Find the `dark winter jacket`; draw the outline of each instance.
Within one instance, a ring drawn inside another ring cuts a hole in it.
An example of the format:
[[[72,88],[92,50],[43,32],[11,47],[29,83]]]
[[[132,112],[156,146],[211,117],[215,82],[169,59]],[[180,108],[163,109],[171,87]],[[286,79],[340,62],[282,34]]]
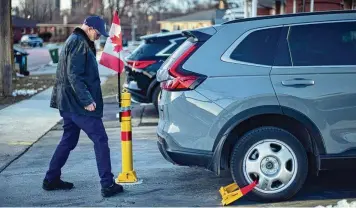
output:
[[[94,44],[82,29],[76,28],[72,34],[70,35],[62,49],[59,59],[56,76],[56,81],[53,90],[50,105],[52,108],[56,108],[62,111],[96,117],[103,117],[103,103],[100,78],[98,70],[98,64],[96,58],[96,52]],[[96,110],[91,112],[84,109],[84,107],[89,105],[94,102],[96,103]]]

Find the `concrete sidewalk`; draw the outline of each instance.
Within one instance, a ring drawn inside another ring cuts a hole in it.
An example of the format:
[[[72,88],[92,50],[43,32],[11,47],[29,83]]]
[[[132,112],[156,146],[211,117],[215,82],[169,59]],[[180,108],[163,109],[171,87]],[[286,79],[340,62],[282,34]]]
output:
[[[49,102],[52,90],[52,88],[50,88],[36,95],[31,98],[12,105],[0,110],[0,171],[4,169],[9,163],[21,155],[41,137],[51,129],[60,119],[58,111],[49,107]]]

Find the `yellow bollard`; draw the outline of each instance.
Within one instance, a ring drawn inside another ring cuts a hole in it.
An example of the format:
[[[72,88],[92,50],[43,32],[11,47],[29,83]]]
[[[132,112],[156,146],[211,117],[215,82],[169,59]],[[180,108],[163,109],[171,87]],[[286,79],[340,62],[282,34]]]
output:
[[[138,181],[137,178],[136,173],[133,169],[133,164],[132,141],[132,137],[131,114],[131,94],[126,91],[125,91],[121,93],[121,107],[120,111],[121,125],[121,133],[122,155],[122,173],[120,173],[116,180],[117,183],[133,183]]]

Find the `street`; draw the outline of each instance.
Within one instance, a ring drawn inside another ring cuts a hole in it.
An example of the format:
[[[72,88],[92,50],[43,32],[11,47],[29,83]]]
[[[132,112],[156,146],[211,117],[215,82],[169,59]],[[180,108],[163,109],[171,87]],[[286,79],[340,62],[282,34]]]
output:
[[[133,142],[134,168],[141,183],[134,185],[124,185],[125,192],[115,197],[105,199],[101,197],[94,152],[92,143],[88,138],[85,133],[81,133],[79,144],[71,154],[63,170],[63,179],[75,183],[75,190],[47,192],[41,188],[43,178],[53,152],[62,134],[61,124],[56,125],[36,143],[23,155],[0,173],[0,190],[7,190],[0,193],[0,206],[221,206],[221,198],[217,189],[232,182],[229,172],[225,171],[220,177],[210,172],[200,168],[175,166],[166,161],[159,152],[156,143],[157,139],[155,131],[156,127],[153,122],[157,122],[157,118],[152,105],[134,105],[133,113]],[[356,199],[356,181],[351,173],[339,172],[321,173],[319,178],[310,178],[300,193],[292,201],[269,204],[262,204],[249,201],[244,197],[233,204],[235,206],[278,206],[289,207],[296,206],[311,207],[321,205],[335,204],[342,199],[346,199],[350,202]],[[113,172],[116,177],[121,171],[121,157],[120,128],[115,115],[118,109],[114,99],[106,99],[104,120],[109,138],[111,151]]]
[[[51,58],[47,47],[41,47],[43,48],[38,47],[36,48],[29,48],[25,50],[29,53],[28,60],[28,70],[31,71],[32,71],[40,66],[42,66],[50,63],[51,62]]]

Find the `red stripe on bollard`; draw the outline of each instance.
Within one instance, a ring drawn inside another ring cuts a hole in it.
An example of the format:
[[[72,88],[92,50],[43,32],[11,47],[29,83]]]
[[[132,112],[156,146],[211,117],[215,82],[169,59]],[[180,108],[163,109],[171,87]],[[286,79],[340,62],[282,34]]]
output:
[[[121,134],[121,141],[131,141],[132,139],[132,132],[130,131],[131,132],[126,132],[122,131]]]
[[[130,117],[131,115],[131,111],[129,110],[127,111],[121,112],[121,117]]]

